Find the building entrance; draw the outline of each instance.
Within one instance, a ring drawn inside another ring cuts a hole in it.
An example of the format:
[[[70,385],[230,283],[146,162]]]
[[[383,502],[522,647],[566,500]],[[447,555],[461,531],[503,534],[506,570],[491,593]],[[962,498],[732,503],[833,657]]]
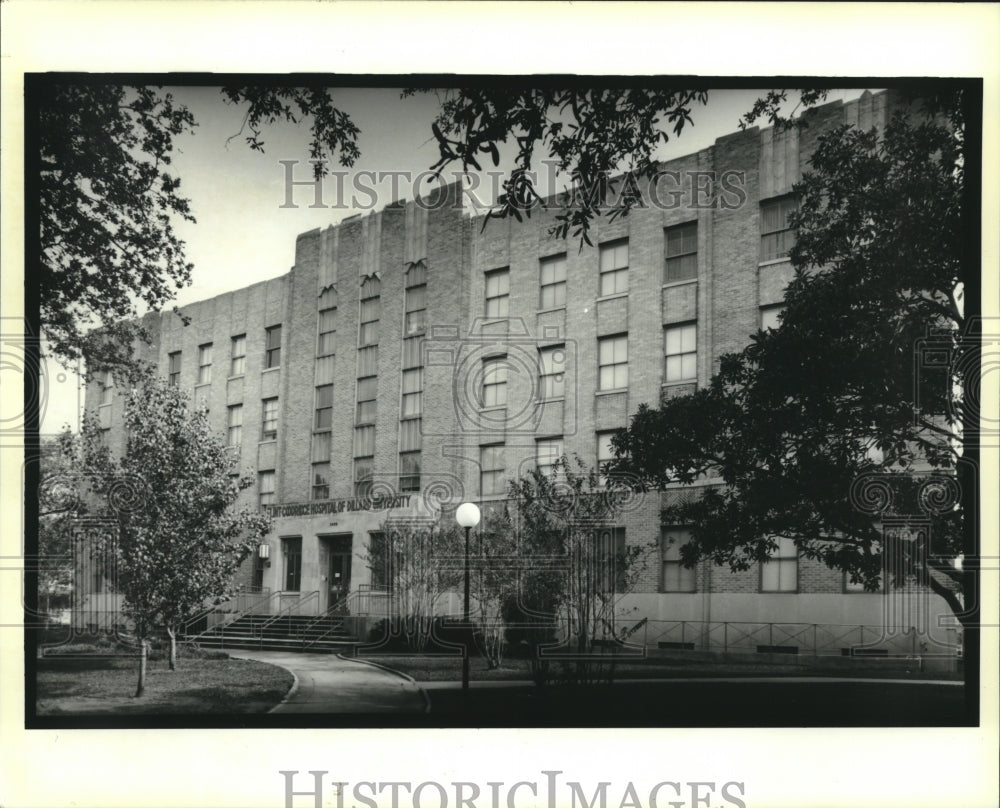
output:
[[[321,584],[321,607],[324,611],[341,602],[340,608],[336,611],[346,613],[348,604],[342,602],[350,592],[353,536],[349,534],[338,534],[336,535],[319,537],[320,543],[320,566],[324,579]]]

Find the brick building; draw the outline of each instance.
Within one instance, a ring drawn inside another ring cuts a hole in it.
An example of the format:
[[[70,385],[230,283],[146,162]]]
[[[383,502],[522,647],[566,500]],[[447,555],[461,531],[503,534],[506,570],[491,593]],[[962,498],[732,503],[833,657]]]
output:
[[[843,122],[876,127],[886,122],[891,95],[867,93],[857,100],[813,109],[809,127],[782,132],[753,129],[719,138],[710,148],[663,164],[656,184],[639,188],[644,200],[628,217],[596,222],[592,249],[547,236],[555,213],[539,211],[523,221],[482,220],[463,211],[460,188],[448,185],[427,200],[403,202],[298,236],[293,269],[280,277],[182,308],[191,325],[169,312],[145,318],[155,338],[149,350],[165,375],[208,407],[213,424],[257,471],[258,485],[243,495],[271,508],[275,526],[264,551],[245,565],[242,581],[249,591],[264,590],[280,609],[295,601],[317,615],[350,593],[370,589],[374,580],[365,560],[367,544],[388,517],[434,516],[460,502],[502,499],[506,480],[566,452],[594,465],[607,456],[610,437],[639,406],[707,384],[722,354],[741,349],[757,329],[774,325],[792,269],[788,259],[790,194],[822,132]],[[660,527],[660,507],[678,492],[669,490],[637,500],[621,520],[625,541],[658,544],[634,591],[622,599],[623,612],[645,617],[647,646],[714,647],[725,625],[727,648],[832,648],[911,641],[880,635],[887,597],[853,588],[843,575],[782,545],[773,561],[738,574],[707,563],[688,571],[677,562],[684,529]],[[114,441],[121,441],[119,400],[95,382],[86,397]],[[949,611],[936,599],[925,607],[935,614]]]

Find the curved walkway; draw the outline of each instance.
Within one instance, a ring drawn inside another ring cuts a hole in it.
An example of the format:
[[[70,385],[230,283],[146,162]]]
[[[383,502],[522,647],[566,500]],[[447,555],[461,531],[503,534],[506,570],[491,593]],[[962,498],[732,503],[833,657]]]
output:
[[[296,677],[296,681],[286,698],[269,712],[278,713],[425,713],[428,703],[422,689],[410,678],[381,668],[374,665],[329,654],[317,654],[241,649],[234,649],[228,653],[235,658],[249,659],[280,666],[288,670]]]

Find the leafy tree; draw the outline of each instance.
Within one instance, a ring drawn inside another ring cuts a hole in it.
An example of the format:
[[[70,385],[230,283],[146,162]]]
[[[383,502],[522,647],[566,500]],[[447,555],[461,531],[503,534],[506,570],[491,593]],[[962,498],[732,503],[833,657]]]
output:
[[[899,565],[890,569],[893,584],[915,575],[963,617],[962,575],[953,564],[962,547],[962,507],[949,492],[963,463],[962,428],[967,361],[974,348],[963,312],[963,273],[965,137],[962,94],[954,92],[895,113],[882,134],[841,126],[822,136],[807,173],[796,187],[800,208],[789,220],[798,231],[791,258],[795,271],[787,290],[779,327],[756,333],[743,351],[723,356],[709,386],[690,395],[662,401],[658,407],[642,406],[616,441],[615,469],[636,474],[648,485],[714,483],[694,489],[662,515],[667,523],[690,525],[691,540],[682,553],[689,565],[704,557],[737,570],[768,558],[778,536],[793,538],[803,555],[821,560],[874,590],[883,582],[883,516],[934,512],[933,534],[898,543]],[[869,508],[857,494],[878,473],[881,507]],[[921,362],[920,347],[929,343],[951,358],[946,366]]]
[[[140,672],[136,696],[143,695],[148,638],[161,626],[170,638],[169,669],[175,669],[177,632],[185,621],[211,601],[216,602],[230,592],[236,572],[270,528],[270,520],[255,510],[237,507],[239,492],[255,484],[255,475],[249,471],[239,476],[237,459],[209,425],[205,409],[192,411],[187,397],[161,379],[148,378],[129,392],[125,406],[126,447],[120,460],[111,457],[93,420],[88,420],[83,427],[85,470],[92,474],[94,493],[126,501],[129,506],[118,510],[117,551],[118,588],[124,597],[124,610],[134,623],[141,650]],[[123,490],[121,480],[132,481]]]
[[[34,85],[38,131],[40,248],[37,268],[40,288],[40,325],[54,355],[66,364],[87,357],[91,369],[135,366],[130,352],[135,336],[147,337],[137,320],[140,301],[156,311],[172,298],[176,290],[190,283],[191,264],[185,261],[183,243],[174,232],[174,217],[194,222],[187,199],[179,194],[180,180],[170,171],[174,138],[195,126],[190,112],[170,95],[149,87],[124,87],[101,84],[67,84],[42,81]]]
[[[620,598],[634,587],[646,556],[654,545],[616,544],[615,525],[632,493],[615,480],[604,487],[596,471],[585,466],[579,458],[572,462],[562,457],[548,474],[536,468],[520,479],[510,482],[508,495],[518,539],[520,563],[529,570],[520,577],[518,612],[535,617],[540,633],[544,633],[546,612],[564,616],[568,649],[577,656],[574,678],[581,681],[596,671],[585,658],[620,642],[624,633],[617,623]],[[533,673],[538,680],[544,676],[545,659],[537,659]]]

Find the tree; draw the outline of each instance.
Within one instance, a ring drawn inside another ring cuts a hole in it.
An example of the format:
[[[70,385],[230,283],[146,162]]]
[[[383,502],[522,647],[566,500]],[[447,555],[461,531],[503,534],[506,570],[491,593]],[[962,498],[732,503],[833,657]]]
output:
[[[955,483],[963,462],[962,427],[967,361],[973,348],[963,311],[964,145],[963,97],[957,91],[916,102],[894,115],[882,134],[841,126],[820,137],[808,171],[795,188],[800,206],[789,222],[798,229],[791,255],[794,270],[778,328],[757,332],[743,351],[723,356],[707,388],[639,410],[614,443],[617,459],[611,467],[638,475],[647,486],[704,483],[662,514],[665,522],[690,525],[691,540],[682,553],[689,566],[704,557],[739,570],[768,558],[779,536],[792,538],[806,557],[818,558],[874,591],[882,582],[886,515],[933,514],[933,537],[926,530],[913,541],[899,541],[893,549],[901,562],[889,571],[896,585],[914,575],[943,598],[963,621],[962,575],[954,563],[962,548],[962,508]],[[929,345],[950,358],[946,365],[921,362],[921,346]]]
[[[646,555],[655,545],[627,544],[614,527],[633,492],[613,478],[605,487],[597,473],[577,458],[572,462],[563,456],[548,473],[537,468],[509,484],[509,498],[518,541],[521,567],[526,568],[520,579],[517,613],[536,618],[537,628],[544,630],[546,613],[565,616],[567,648],[575,659],[575,679],[582,681],[595,671],[587,658],[619,644],[627,632],[618,626],[620,598],[635,586]],[[543,658],[534,663],[546,667]],[[544,671],[535,670],[538,679]]]
[[[94,420],[87,419],[83,432],[86,471],[93,475],[92,491],[106,497],[121,480],[128,480],[129,507],[118,510],[117,560],[118,587],[124,598],[124,611],[133,620],[141,655],[137,697],[143,694],[148,640],[155,629],[162,627],[170,639],[169,669],[176,669],[176,634],[185,621],[208,603],[217,602],[230,592],[237,568],[255,549],[271,527],[269,519],[257,511],[235,505],[240,492],[256,482],[251,470],[239,476],[237,457],[209,427],[206,410],[192,410],[187,397],[161,379],[148,378],[128,393],[124,415],[127,440],[123,456],[116,461],[104,445]]]
[[[139,300],[156,311],[172,298],[176,290],[190,283],[191,265],[184,258],[183,242],[175,234],[173,217],[193,222],[188,200],[179,195],[180,181],[170,170],[174,138],[195,126],[191,112],[175,103],[173,97],[150,87],[124,87],[102,84],[67,84],[48,81],[35,83],[38,143],[40,245],[37,268],[40,288],[40,324],[53,354],[66,364],[87,357],[91,369],[135,366],[130,350],[135,337],[148,337],[137,320]]]

